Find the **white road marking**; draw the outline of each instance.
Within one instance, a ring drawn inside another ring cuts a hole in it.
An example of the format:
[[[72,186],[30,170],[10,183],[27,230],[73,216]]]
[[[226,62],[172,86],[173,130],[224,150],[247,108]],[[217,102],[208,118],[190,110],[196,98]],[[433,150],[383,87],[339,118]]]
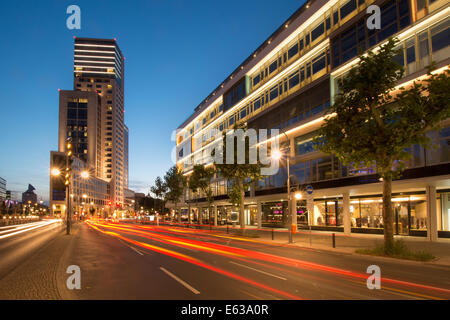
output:
[[[277,278],[283,280],[287,280],[286,278],[275,275],[264,271],[253,268],[248,266],[231,261],[228,262],[242,267],[247,268],[254,271],[259,272],[263,274]]]
[[[144,254],[140,251],[134,247],[129,245],[121,239],[117,239],[121,242],[126,246],[130,248],[137,253],[143,256]]]
[[[145,255],[137,249],[131,246],[129,247],[136,252],[141,255]]]
[[[200,294],[200,292],[181,279],[175,275],[173,274],[169,271],[162,267],[160,267],[161,270],[178,282],[195,294]]]
[[[42,227],[50,225],[55,223],[59,221],[60,220],[49,220],[49,221],[35,226],[23,229],[19,231],[12,232],[5,235],[0,236],[0,239],[6,238],[19,234],[36,229]]]

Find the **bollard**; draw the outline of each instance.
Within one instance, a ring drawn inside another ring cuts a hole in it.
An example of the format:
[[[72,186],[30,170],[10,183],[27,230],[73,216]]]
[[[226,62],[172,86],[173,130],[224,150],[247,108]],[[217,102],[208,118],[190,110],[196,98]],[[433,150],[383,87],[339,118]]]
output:
[[[272,240],[274,240],[274,230],[273,227],[271,232],[272,234]]]
[[[332,233],[332,244],[333,248],[337,247],[335,245],[335,233]]]
[[[229,231],[229,226],[227,222],[227,228],[225,229],[228,231],[226,231],[228,235]]]

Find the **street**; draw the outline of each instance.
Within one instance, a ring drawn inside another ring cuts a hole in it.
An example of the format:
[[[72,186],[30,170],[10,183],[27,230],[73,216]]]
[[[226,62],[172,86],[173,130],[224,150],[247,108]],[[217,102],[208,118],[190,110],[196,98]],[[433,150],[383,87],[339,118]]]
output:
[[[72,235],[66,236],[58,222],[0,240],[0,296],[5,299],[11,298],[50,299],[174,299],[185,300],[200,299],[235,300],[314,299],[450,299],[449,267],[412,262],[330,252],[267,242],[257,238],[233,236],[223,232],[167,226],[142,225],[131,223],[115,223],[93,220],[76,224]],[[68,290],[66,286],[68,265],[78,265],[81,271],[81,290]],[[378,265],[381,271],[381,289],[369,290],[365,282],[369,276],[366,271],[369,265]],[[31,255],[33,251],[38,251],[33,259],[22,258]],[[47,278],[56,283],[43,285]],[[51,264],[43,269],[42,263]],[[51,271],[50,277],[42,275]]]

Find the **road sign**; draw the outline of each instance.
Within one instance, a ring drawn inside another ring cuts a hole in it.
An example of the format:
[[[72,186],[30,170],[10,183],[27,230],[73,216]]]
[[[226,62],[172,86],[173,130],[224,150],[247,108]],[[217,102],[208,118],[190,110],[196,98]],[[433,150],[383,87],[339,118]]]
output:
[[[305,186],[307,187],[305,188],[307,193],[310,195],[313,193],[313,187],[311,185],[307,185],[309,186]]]

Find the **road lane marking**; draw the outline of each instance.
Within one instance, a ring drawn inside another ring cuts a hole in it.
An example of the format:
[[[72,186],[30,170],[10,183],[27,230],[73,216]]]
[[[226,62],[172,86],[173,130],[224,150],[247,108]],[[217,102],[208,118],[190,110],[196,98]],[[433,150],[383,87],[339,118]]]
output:
[[[257,300],[263,300],[263,299],[246,291],[244,290],[238,290],[245,294]]]
[[[178,282],[195,294],[200,294],[200,292],[181,279],[169,271],[162,267],[160,267],[160,271],[161,270]]]
[[[131,246],[129,247],[136,252],[141,255],[145,255],[137,249]]]
[[[228,262],[242,267],[247,268],[254,271],[259,272],[263,274],[277,278],[283,280],[287,280],[286,278],[275,275],[261,270],[257,269],[241,264],[231,261]]]
[[[403,296],[406,296],[415,298],[419,298],[431,300],[445,300],[442,298],[436,297],[410,291],[397,289],[396,288],[388,287],[384,285],[382,285],[380,290],[385,290],[391,293]],[[359,283],[365,286],[367,284],[364,282],[356,281],[350,280],[350,281],[355,283]]]
[[[138,253],[138,254],[143,256],[144,254],[140,251],[134,247],[129,245],[122,240],[121,239],[117,239],[121,242],[126,246],[130,248],[137,253]]]

